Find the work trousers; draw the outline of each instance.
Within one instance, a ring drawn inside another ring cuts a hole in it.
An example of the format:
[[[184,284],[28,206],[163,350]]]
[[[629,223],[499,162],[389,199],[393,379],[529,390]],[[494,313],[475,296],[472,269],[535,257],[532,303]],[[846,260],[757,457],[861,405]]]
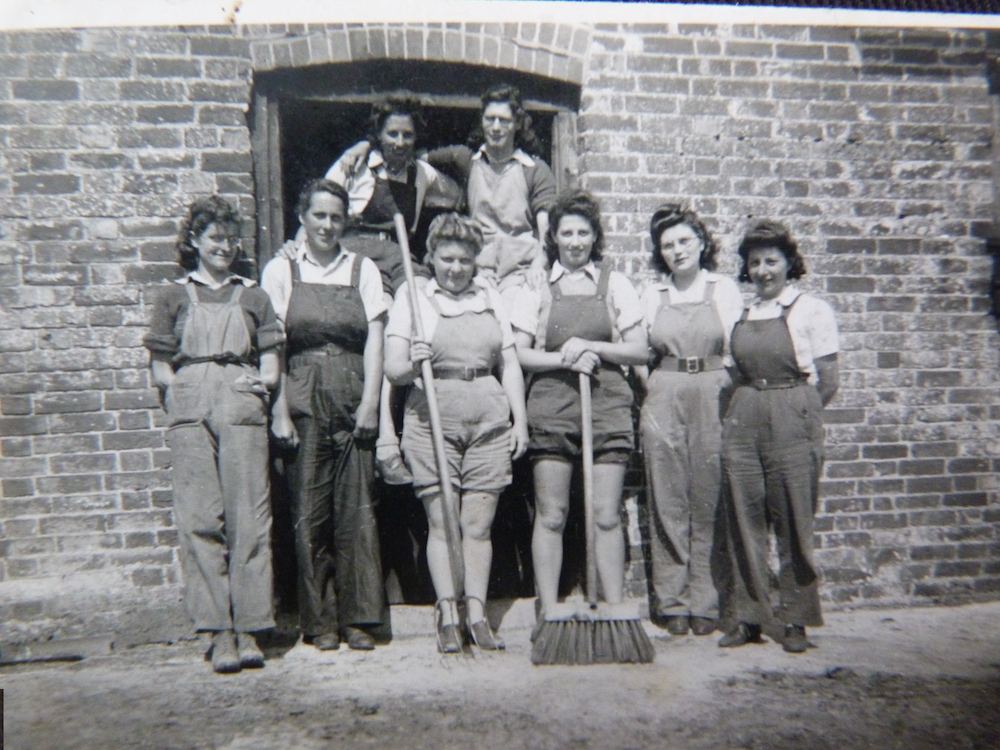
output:
[[[307,637],[338,632],[342,627],[379,625],[387,618],[372,487],[374,482],[373,440],[357,441],[352,437],[353,411],[361,397],[362,382],[344,358],[298,355],[292,359],[288,401],[300,442],[295,459],[287,463],[298,565],[298,599],[301,630]]]
[[[268,468],[268,440],[265,407],[261,396],[237,390],[238,386],[223,380],[195,382],[185,381],[183,369],[167,392],[166,407],[172,423],[166,437],[171,451],[174,519],[179,533],[181,562],[185,580],[185,603],[196,629],[249,632],[274,627],[270,539],[271,515]]]
[[[822,626],[817,573],[813,563],[813,522],[823,461],[822,407],[816,387],[804,384],[792,388],[759,390],[747,385],[737,389],[724,420],[722,461],[727,490],[725,494],[726,540],[731,570],[726,612],[734,621],[765,625],[773,620],[806,626]],[[769,596],[768,526],[774,529],[779,560],[779,607],[774,611]]]
[[[656,614],[663,616],[695,616],[714,619],[719,615],[718,596],[712,575],[711,561],[716,520],[721,492],[721,435],[720,400],[732,382],[725,369],[692,374],[658,370],[651,373],[647,397],[643,403],[640,427],[644,456],[653,509],[650,538],[653,586],[656,598]]]

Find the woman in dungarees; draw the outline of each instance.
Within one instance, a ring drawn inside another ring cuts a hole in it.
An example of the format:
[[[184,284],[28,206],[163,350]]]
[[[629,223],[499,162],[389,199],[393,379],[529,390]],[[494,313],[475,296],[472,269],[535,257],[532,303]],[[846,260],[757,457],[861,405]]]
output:
[[[164,404],[168,419],[167,442],[171,451],[174,520],[178,530],[185,585],[184,601],[197,630],[212,632],[212,667],[218,673],[263,667],[265,661],[252,633],[274,627],[270,539],[271,517],[268,464],[267,404],[269,392],[279,381],[279,350],[283,337],[268,296],[254,282],[229,270],[238,256],[239,215],[223,198],[212,196],[192,203],[177,245],[180,266],[189,273],[164,289],[154,303],[150,331],[143,341],[151,353],[153,380],[165,393]]]
[[[306,642],[322,650],[336,649],[343,638],[351,649],[368,650],[375,646],[370,631],[385,622],[387,617],[372,496],[374,438],[377,431],[385,306],[379,272],[372,261],[347,250],[338,242],[346,222],[348,197],[342,186],[323,179],[310,182],[299,196],[298,213],[306,235],[293,260],[278,256],[266,264],[261,280],[285,329],[287,369],[273,409],[273,433],[289,446],[298,445],[294,458],[287,463],[298,566],[298,599],[301,629]]]
[[[805,627],[822,625],[817,572],[813,559],[813,522],[823,461],[824,432],[821,412],[834,396],[839,384],[837,326],[831,306],[788,283],[805,275],[804,261],[789,231],[778,222],[762,221],[748,231],[738,249],[743,262],[739,280],[753,282],[758,295],[734,327],[730,346],[740,377],[724,418],[722,462],[727,491],[724,495],[731,589],[723,592],[723,614],[736,623],[719,642],[720,647],[734,647],[759,640],[762,631],[783,642],[786,652],[801,653],[809,646]],[[774,527],[779,561],[779,604],[775,611],[769,598],[768,527]]]
[[[548,284],[539,291],[523,286],[510,315],[522,369],[533,374],[528,390],[527,405],[536,507],[532,544],[537,590],[540,604],[539,623],[557,599],[563,552],[563,536],[569,507],[571,476],[582,445],[579,373],[590,375],[592,384],[594,448],[594,494],[597,535],[595,556],[601,586],[608,604],[623,601],[625,549],[621,518],[622,492],[627,464],[634,447],[632,412],[633,394],[621,367],[647,362],[647,339],[637,293],[627,278],[599,262],[604,241],[598,204],[588,193],[576,189],[559,197],[554,208],[545,247],[552,265]]]
[[[402,214],[411,239],[417,228],[424,206],[453,209],[461,199],[461,190],[455,182],[425,161],[415,159],[415,147],[424,126],[423,110],[418,100],[406,97],[389,97],[373,105],[368,139],[345,152],[327,171],[326,178],[344,186],[349,195],[348,220],[343,239],[349,249],[374,261],[380,270],[387,305],[391,305],[393,296],[404,282],[402,258],[393,223],[395,213]],[[380,424],[376,452],[377,469],[387,484],[406,484],[412,480],[402,461],[392,415],[392,395],[387,383],[382,390],[380,408]]]
[[[520,456],[528,446],[522,373],[515,354],[513,334],[498,293],[475,274],[475,259],[482,245],[482,233],[472,221],[451,213],[439,216],[431,223],[428,239],[428,260],[435,277],[418,290],[417,304],[428,342],[413,339],[409,289],[401,290],[392,308],[387,333],[385,370],[393,384],[408,384],[418,380],[422,361],[431,359],[451,479],[460,502],[460,520],[468,633],[475,644],[485,650],[504,649],[504,642],[489,628],[484,607],[492,559],[491,528],[500,492],[511,482],[511,459]],[[415,490],[425,505],[429,524],[428,563],[438,600],[438,649],[445,654],[462,650],[462,630],[449,566],[441,493],[424,389],[419,385],[409,390],[404,418],[402,449],[413,476]]]
[[[663,275],[643,293],[642,304],[653,357],[641,413],[640,430],[651,505],[650,544],[654,595],[653,617],[664,619],[667,630],[674,635],[707,635],[714,631],[719,614],[718,599],[710,565],[721,484],[721,423],[720,403],[732,385],[727,369],[730,331],[743,310],[743,298],[734,280],[715,273],[717,246],[697,214],[676,204],[663,204],[651,218],[652,266]]]

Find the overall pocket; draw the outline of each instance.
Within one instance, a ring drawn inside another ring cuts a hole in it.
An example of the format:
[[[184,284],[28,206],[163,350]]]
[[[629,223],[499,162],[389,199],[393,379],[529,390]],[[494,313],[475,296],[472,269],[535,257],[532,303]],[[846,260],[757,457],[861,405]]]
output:
[[[286,376],[285,393],[290,415],[293,419],[305,416],[310,417],[314,416],[312,397],[316,380],[316,374],[314,368],[309,365],[299,365]]]

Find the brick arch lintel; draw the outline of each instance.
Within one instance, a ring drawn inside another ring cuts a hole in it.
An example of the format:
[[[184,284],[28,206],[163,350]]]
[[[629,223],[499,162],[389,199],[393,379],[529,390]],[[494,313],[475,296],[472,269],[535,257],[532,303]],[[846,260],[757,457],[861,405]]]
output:
[[[252,65],[256,72],[323,64],[388,59],[453,62],[509,69],[547,77],[578,85],[583,81],[585,56],[590,43],[591,27],[580,24],[512,22],[499,23],[396,24],[382,23],[348,24],[328,24],[320,28],[310,24],[308,33],[301,36],[254,40],[251,44]]]

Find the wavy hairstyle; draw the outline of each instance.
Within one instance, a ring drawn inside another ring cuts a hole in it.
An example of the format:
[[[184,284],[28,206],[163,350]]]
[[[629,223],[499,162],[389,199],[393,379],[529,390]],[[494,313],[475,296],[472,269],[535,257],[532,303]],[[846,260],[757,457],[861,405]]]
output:
[[[559,257],[556,238],[561,220],[567,216],[580,216],[589,222],[594,234],[594,242],[590,256],[591,261],[599,261],[603,258],[604,235],[601,223],[600,206],[596,199],[584,189],[571,189],[559,195],[555,205],[549,213],[549,225],[544,242],[550,268]]]
[[[217,195],[211,195],[196,200],[190,204],[186,217],[182,222],[177,241],[175,245],[178,255],[178,264],[186,271],[192,271],[198,268],[199,262],[198,250],[193,246],[193,241],[202,235],[210,225],[215,224],[224,229],[229,237],[239,238],[241,219],[239,213],[229,202]]]
[[[429,263],[430,257],[442,242],[455,242],[463,245],[473,251],[473,255],[478,255],[483,245],[483,234],[477,223],[473,220],[452,211],[435,216],[429,226],[426,244],[428,251],[425,263]]]
[[[467,141],[468,147],[475,151],[486,141],[481,120],[486,108],[492,103],[503,103],[509,105],[513,115],[515,132],[513,145],[531,156],[541,157],[544,151],[541,141],[532,129],[532,118],[524,109],[521,93],[517,87],[506,83],[502,83],[492,87],[481,96],[480,120],[473,129]]]
[[[418,141],[425,129],[426,123],[421,102],[416,97],[404,92],[390,95],[372,105],[372,110],[369,118],[367,138],[373,148],[378,148],[380,143],[380,134],[388,118],[394,115],[407,116],[411,118],[417,139]]]
[[[295,210],[298,216],[304,215],[309,209],[312,197],[316,193],[324,192],[340,199],[344,208],[345,220],[349,209],[349,196],[345,188],[334,181],[323,178],[317,178],[307,183],[300,192]]]
[[[787,280],[794,280],[802,277],[806,272],[804,259],[799,251],[797,242],[793,239],[789,230],[781,223],[774,220],[766,219],[758,222],[749,229],[741,241],[738,250],[742,263],[738,280],[742,282],[750,282],[748,263],[749,254],[752,250],[762,248],[774,248],[780,250],[788,262]]]
[[[673,271],[662,255],[660,241],[663,231],[682,224],[688,226],[696,234],[703,244],[699,262],[699,267],[713,272],[717,267],[717,256],[719,248],[705,225],[694,211],[678,204],[664,203],[655,210],[650,220],[650,233],[652,244],[651,265],[657,270],[668,275]]]

